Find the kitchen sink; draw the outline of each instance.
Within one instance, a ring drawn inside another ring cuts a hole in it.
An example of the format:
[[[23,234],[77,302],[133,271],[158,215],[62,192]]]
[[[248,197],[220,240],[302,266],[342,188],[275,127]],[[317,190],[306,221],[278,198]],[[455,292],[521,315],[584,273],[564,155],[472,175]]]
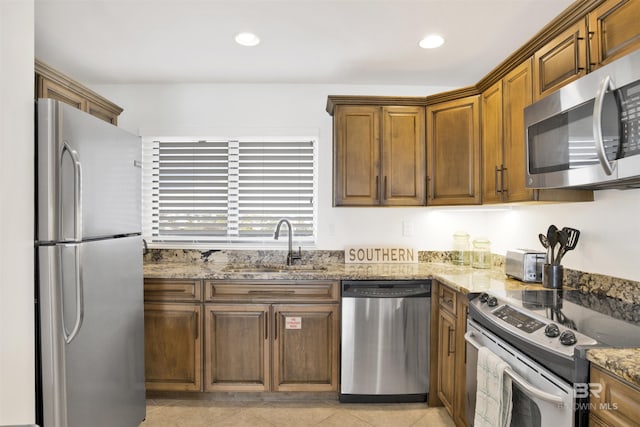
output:
[[[289,266],[285,265],[235,265],[224,267],[223,271],[227,272],[248,273],[266,273],[273,272],[277,273],[286,272],[297,272],[295,273],[311,272],[326,271],[328,267],[319,265],[306,265],[293,265]]]

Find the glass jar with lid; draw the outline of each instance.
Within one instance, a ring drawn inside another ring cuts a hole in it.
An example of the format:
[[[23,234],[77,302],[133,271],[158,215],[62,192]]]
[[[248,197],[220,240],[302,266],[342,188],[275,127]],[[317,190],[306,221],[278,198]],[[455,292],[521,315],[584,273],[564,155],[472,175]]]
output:
[[[480,237],[473,240],[472,245],[472,267],[482,269],[486,269],[491,268],[492,262],[492,258],[490,250],[490,246],[491,244],[489,240],[482,237]]]
[[[468,233],[462,231],[454,232],[453,239],[453,243],[452,260],[453,264],[458,265],[470,265],[469,242],[470,237]]]

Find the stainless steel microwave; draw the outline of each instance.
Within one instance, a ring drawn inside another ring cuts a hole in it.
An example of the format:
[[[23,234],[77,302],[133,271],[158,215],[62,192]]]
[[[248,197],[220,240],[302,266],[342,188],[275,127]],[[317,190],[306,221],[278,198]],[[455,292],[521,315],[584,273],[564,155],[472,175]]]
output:
[[[526,185],[530,188],[557,188],[576,187],[590,189],[613,188],[640,188],[640,50],[596,70],[567,85],[525,108],[524,114],[526,134]]]

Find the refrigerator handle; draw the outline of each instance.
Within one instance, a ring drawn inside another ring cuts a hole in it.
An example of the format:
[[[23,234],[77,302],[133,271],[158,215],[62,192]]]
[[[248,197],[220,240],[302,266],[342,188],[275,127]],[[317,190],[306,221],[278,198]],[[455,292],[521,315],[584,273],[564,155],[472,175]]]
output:
[[[82,173],[81,164],[76,150],[73,150],[67,141],[64,141],[60,156],[60,167],[62,167],[62,163],[65,153],[68,152],[73,163],[74,169],[74,241],[78,242],[82,241]],[[62,215],[60,215],[60,224],[59,222],[60,231],[59,235],[62,235]],[[58,193],[61,198],[62,192],[62,188],[60,188]]]
[[[75,286],[77,306],[75,322],[71,333],[67,333],[64,320],[64,307],[62,309],[62,328],[66,345],[69,344],[77,335],[82,325],[84,316],[84,294],[82,277],[81,256],[81,245],[78,244],[74,245],[75,255],[74,263],[75,277]],[[61,298],[62,305],[64,305],[64,298]]]

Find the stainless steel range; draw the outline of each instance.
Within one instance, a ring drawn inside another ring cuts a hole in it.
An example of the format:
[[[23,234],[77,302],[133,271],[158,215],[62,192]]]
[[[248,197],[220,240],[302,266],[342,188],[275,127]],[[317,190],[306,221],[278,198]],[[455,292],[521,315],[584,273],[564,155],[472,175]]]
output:
[[[469,318],[467,328],[467,415],[468,425],[473,425],[475,402],[477,349],[484,345],[509,364],[506,374],[513,379],[513,403],[512,426],[588,426],[589,378],[589,363],[586,358],[586,350],[595,346],[612,347],[631,347],[640,345],[640,307],[612,298],[566,289],[562,290],[535,290],[495,291],[472,296],[469,305]]]

